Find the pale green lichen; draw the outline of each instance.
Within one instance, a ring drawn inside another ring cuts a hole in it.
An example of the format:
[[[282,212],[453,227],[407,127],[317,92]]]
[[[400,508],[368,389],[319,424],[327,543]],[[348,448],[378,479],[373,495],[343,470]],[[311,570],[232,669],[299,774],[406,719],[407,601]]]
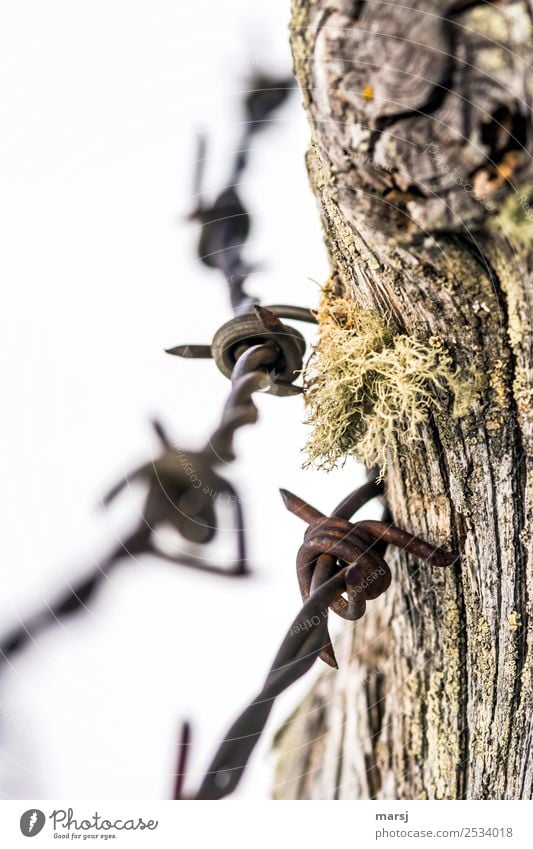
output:
[[[503,237],[513,243],[528,248],[533,244],[533,206],[532,201],[533,187],[529,186],[516,193],[510,195],[504,200],[498,213],[491,222],[491,229],[498,235]]]
[[[460,636],[464,626],[455,596],[449,594],[445,599],[440,617],[443,623],[442,636],[442,659],[440,667],[431,673],[429,679],[425,716],[427,750],[425,758],[427,773],[437,799],[454,799],[457,792],[457,780],[460,774],[463,757],[461,734],[461,706],[465,697],[462,679],[462,669],[463,659]]]
[[[526,261],[528,248],[523,242],[516,251],[514,262],[510,262],[507,253],[491,245],[487,246],[486,252],[498,275],[499,280],[507,301],[507,332],[515,357],[513,393],[519,412],[525,422],[530,421],[533,407],[533,392],[532,383],[530,350],[532,335],[531,320],[527,292],[527,285],[515,266],[519,262]],[[528,211],[524,207],[523,212],[529,220],[529,229],[533,232],[533,208]],[[515,244],[519,244],[519,240],[515,232],[514,239]],[[505,234],[510,238],[508,229]]]
[[[304,107],[308,108],[311,101],[310,93],[311,89],[308,82],[310,72],[309,68],[310,54],[310,43],[313,33],[310,23],[314,5],[314,0],[292,0],[291,29],[291,44],[295,77],[300,81]]]
[[[504,10],[492,6],[477,6],[472,9],[467,19],[467,26],[470,31],[475,31],[488,38],[497,42],[506,43],[510,40],[511,26],[511,20]]]
[[[476,389],[475,380],[461,377],[439,339],[432,338],[427,343],[406,334],[395,333],[387,318],[370,309],[362,309],[352,301],[335,297],[327,286],[318,314],[320,340],[305,370],[304,377],[308,421],[314,428],[307,446],[308,462],[324,468],[333,468],[351,454],[370,467],[378,466],[383,474],[389,451],[399,439],[405,448],[420,439],[420,425],[426,423],[430,412],[437,402],[437,392],[450,392],[453,396],[453,415],[458,418],[469,411]]]
[[[489,625],[486,619],[480,611],[480,600],[467,594],[467,628],[468,638],[471,648],[472,666],[469,673],[477,692],[476,719],[475,725],[471,730],[469,748],[475,758],[483,762],[486,756],[487,748],[487,739],[492,731],[495,678],[497,670],[496,652],[494,639]]]
[[[512,631],[518,631],[522,625],[522,621],[520,613],[515,610],[513,610],[508,614],[507,619],[509,626]]]

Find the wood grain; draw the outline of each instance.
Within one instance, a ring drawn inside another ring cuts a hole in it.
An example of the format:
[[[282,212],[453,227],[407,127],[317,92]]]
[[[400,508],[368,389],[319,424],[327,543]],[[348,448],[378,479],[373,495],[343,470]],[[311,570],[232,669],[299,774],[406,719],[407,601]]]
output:
[[[373,604],[368,617],[345,631],[337,653],[341,672],[326,672],[277,738],[279,756],[275,798],[423,798],[530,799],[533,794],[531,744],[533,729],[531,518],[532,473],[531,288],[533,227],[525,205],[533,187],[531,98],[533,52],[532,3],[472,3],[293,0],[291,35],[295,67],[312,129],[307,168],[319,203],[336,289],[364,306],[390,313],[399,331],[441,341],[452,353],[459,369],[484,385],[468,416],[453,420],[451,399],[443,394],[416,450],[395,447],[387,475],[388,500],[396,524],[437,544],[452,545],[463,553],[460,568],[438,571],[390,551],[394,582],[386,598]],[[509,209],[526,218],[520,241],[503,216]]]

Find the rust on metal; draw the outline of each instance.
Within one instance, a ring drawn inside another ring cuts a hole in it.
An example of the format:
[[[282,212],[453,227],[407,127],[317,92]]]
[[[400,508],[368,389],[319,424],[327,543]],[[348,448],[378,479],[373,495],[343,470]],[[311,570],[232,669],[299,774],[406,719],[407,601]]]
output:
[[[274,372],[276,378],[268,391],[272,394],[283,396],[302,393],[301,387],[296,387],[294,383],[302,369],[306,345],[301,332],[279,320],[285,318],[314,324],[316,320],[311,311],[305,308],[287,305],[276,305],[265,307],[256,305],[252,311],[233,318],[220,327],[216,333],[210,346],[192,344],[180,345],[167,349],[167,353],[187,358],[213,358],[218,368],[227,378],[231,379],[238,360],[249,348],[270,343],[276,346],[277,356],[263,366],[263,370]]]
[[[313,591],[341,569],[345,569],[345,584],[330,606],[337,615],[348,620],[357,620],[365,614],[367,602],[376,598],[389,588],[391,580],[391,572],[383,556],[386,545],[393,545],[433,565],[444,567],[454,563],[459,557],[402,530],[389,522],[366,520],[353,523],[349,520],[365,503],[383,492],[383,484],[368,482],[350,493],[328,517],[288,490],[281,490],[281,495],[288,510],[304,520],[308,524],[303,543],[297,554],[297,577],[302,600],[306,600]],[[338,666],[330,640],[321,654],[321,659],[333,668]]]

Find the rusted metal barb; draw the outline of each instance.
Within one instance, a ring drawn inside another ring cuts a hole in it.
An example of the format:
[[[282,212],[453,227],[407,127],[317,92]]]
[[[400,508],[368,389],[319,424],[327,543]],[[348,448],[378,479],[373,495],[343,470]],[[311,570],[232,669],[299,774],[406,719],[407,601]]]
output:
[[[365,599],[375,598],[390,585],[390,571],[382,556],[384,540],[440,566],[451,565],[458,557],[384,522],[364,521],[353,524],[347,520],[370,500],[383,493],[383,484],[369,481],[344,498],[329,517],[290,492],[282,491],[287,507],[309,524],[302,549],[304,556],[301,564],[305,567],[301,587],[304,604],[285,635],[261,690],[230,727],[210,764],[195,798],[203,800],[223,799],[232,793],[237,787],[254,749],[266,725],[276,698],[311,668],[317,657],[325,658],[331,665],[336,665],[328,631],[328,610],[332,609],[350,619],[357,619],[364,613]]]
[[[197,250],[199,260],[205,265],[221,272],[228,286],[232,309],[238,315],[250,309],[258,300],[244,291],[244,283],[254,268],[244,260],[242,255],[250,230],[250,216],[240,197],[237,187],[248,162],[251,138],[270,122],[272,114],[284,101],[295,84],[294,79],[284,78],[279,79],[258,73],[250,82],[250,86],[243,103],[245,118],[244,130],[235,155],[229,181],[212,203],[206,203],[203,194],[203,180],[207,150],[206,136],[202,134],[198,136],[196,158],[193,180],[193,189],[197,204],[187,218],[200,224],[200,235]]]
[[[302,391],[300,387],[295,387],[294,382],[301,370],[306,346],[305,340],[299,331],[281,321],[284,317],[309,323],[315,323],[316,319],[310,310],[296,306],[278,305],[263,307],[256,305],[254,311],[235,317],[221,326],[216,333],[210,346],[202,345],[181,345],[168,349],[167,353],[187,358],[213,358],[220,371],[227,377],[231,379],[239,359],[249,348],[270,343],[276,346],[277,356],[263,366],[263,371],[268,371],[276,377],[268,391],[279,396],[294,394]]]
[[[143,480],[147,488],[140,525],[147,528],[146,551],[173,562],[216,573],[240,575],[247,573],[243,516],[239,497],[233,485],[216,471],[216,467],[224,458],[214,453],[209,440],[204,448],[198,451],[188,451],[172,444],[160,425],[156,423],[155,427],[162,443],[162,453],[154,460],[136,469],[116,485],[104,498],[104,506],[113,501],[128,483],[137,479]],[[191,557],[183,553],[172,554],[161,549],[156,543],[158,531],[164,526],[172,527],[185,541],[202,545],[210,542],[218,534],[217,503],[224,500],[232,507],[237,538],[237,556],[232,566],[223,569],[200,558]]]
[[[457,555],[449,553],[422,540],[387,522],[368,520],[352,523],[348,520],[369,500],[382,492],[382,484],[368,482],[352,493],[340,503],[330,516],[326,516],[299,497],[285,490],[280,491],[287,509],[308,523],[303,543],[298,552],[296,565],[298,582],[302,599],[306,600],[315,589],[341,569],[345,569],[345,584],[330,606],[336,614],[347,620],[357,620],[365,614],[367,601],[374,599],[387,590],[391,581],[391,572],[383,556],[385,544],[392,544],[433,565],[440,566],[449,566],[457,560]],[[337,666],[334,651],[328,636],[328,643],[321,654],[321,659],[333,668]]]
[[[110,504],[130,482],[140,480],[145,484],[146,490],[141,516],[136,528],[109,553],[88,575],[75,580],[66,592],[58,594],[55,600],[20,623],[0,641],[0,659],[5,660],[25,646],[46,628],[74,613],[85,609],[116,564],[126,556],[135,557],[144,554],[151,554],[175,564],[214,574],[237,577],[248,574],[243,512],[240,497],[231,483],[216,471],[217,464],[233,459],[231,448],[235,429],[253,418],[253,403],[243,395],[231,413],[226,410],[221,424],[202,450],[193,452],[174,446],[160,423],[152,422],[163,451],[153,460],[139,467],[116,484],[103,499],[103,506]],[[188,543],[207,544],[218,534],[217,504],[228,503],[232,512],[237,541],[235,559],[229,566],[221,567],[204,558],[181,551],[175,553],[161,548],[157,541],[163,527],[171,527]]]

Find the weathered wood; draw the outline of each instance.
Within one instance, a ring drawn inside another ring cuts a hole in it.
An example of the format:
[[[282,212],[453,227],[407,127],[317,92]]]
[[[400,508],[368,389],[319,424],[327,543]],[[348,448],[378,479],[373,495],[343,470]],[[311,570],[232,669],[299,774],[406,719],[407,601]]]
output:
[[[278,737],[279,758],[275,798],[532,798],[533,789],[532,735],[533,731],[531,498],[533,483],[531,345],[531,294],[533,214],[525,204],[533,192],[531,95],[533,83],[533,3],[445,3],[434,0],[386,1],[293,0],[292,41],[294,60],[312,130],[308,164],[311,182],[319,200],[335,285],[339,293],[392,316],[399,331],[441,343],[451,351],[459,368],[481,384],[480,394],[469,415],[456,421],[451,416],[451,399],[443,395],[415,450],[398,444],[387,473],[388,500],[396,524],[438,543],[460,548],[463,558],[459,568],[438,572],[390,551],[394,582],[386,598],[370,604],[367,617],[346,631],[337,652],[341,672],[327,671]]]

